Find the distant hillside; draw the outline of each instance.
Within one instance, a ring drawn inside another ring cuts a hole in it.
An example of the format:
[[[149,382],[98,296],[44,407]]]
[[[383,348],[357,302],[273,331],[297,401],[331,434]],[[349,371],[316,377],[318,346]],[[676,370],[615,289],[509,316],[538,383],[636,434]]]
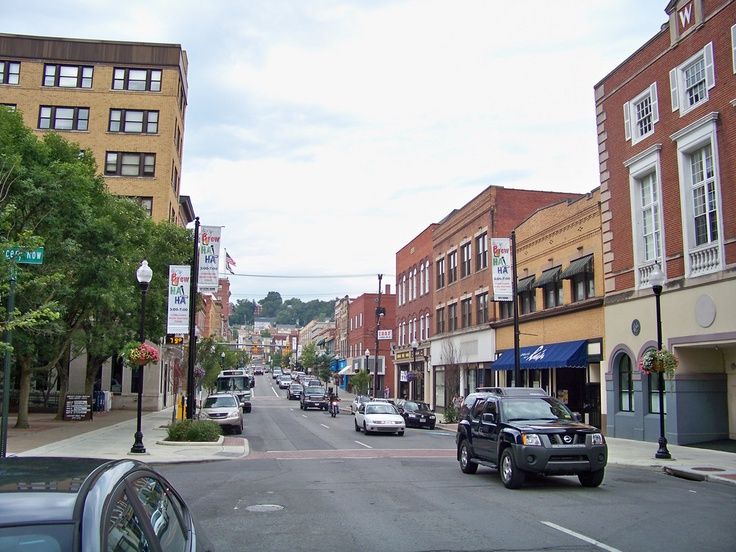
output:
[[[229,319],[230,325],[253,325],[255,310],[259,307],[258,317],[275,318],[277,324],[297,324],[302,327],[312,320],[322,321],[332,319],[334,315],[334,306],[337,299],[328,301],[314,300],[305,303],[296,297],[283,301],[280,293],[271,290],[265,298],[256,301],[250,300],[239,300],[231,306],[231,313]]]

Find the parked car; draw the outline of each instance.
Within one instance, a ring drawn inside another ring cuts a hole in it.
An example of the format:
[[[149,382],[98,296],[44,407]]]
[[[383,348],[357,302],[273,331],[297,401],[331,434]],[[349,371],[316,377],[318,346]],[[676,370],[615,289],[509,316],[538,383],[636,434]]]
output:
[[[358,410],[360,405],[364,404],[370,400],[370,397],[363,395],[356,395],[353,400],[351,404],[351,414],[355,414]]]
[[[224,430],[231,429],[236,433],[240,434],[243,430],[243,413],[237,396],[231,393],[217,393],[208,396],[205,400],[200,413],[200,418],[211,420],[221,425]]]
[[[361,429],[367,434],[371,432],[392,433],[397,433],[400,437],[404,435],[406,425],[404,419],[398,412],[395,406],[387,402],[381,401],[371,401],[360,405],[355,415],[354,421],[355,427],[355,431],[359,432]]]
[[[280,389],[288,389],[291,384],[293,381],[290,375],[285,375],[283,374],[278,377],[278,385]]]
[[[9,551],[153,550],[191,552],[213,549],[183,499],[167,480],[151,466],[133,459],[110,460],[66,457],[8,457],[0,460],[0,550]]]
[[[287,397],[289,400],[296,399],[300,399],[303,393],[303,387],[300,383],[292,382],[289,386],[287,392]]]
[[[426,427],[431,430],[435,428],[436,422],[436,415],[431,409],[429,404],[424,402],[399,399],[396,405],[399,412],[405,420],[407,427]]]
[[[329,406],[327,393],[325,388],[319,385],[305,386],[300,399],[300,408],[303,410],[307,410],[310,408],[316,408],[327,411]]]
[[[469,474],[475,473],[480,465],[498,469],[503,484],[508,488],[518,488],[523,485],[527,473],[550,475],[576,475],[583,486],[596,487],[602,483],[607,459],[607,445],[604,437],[597,428],[580,422],[580,415],[572,412],[560,401],[538,388],[496,388],[492,391],[475,393],[472,406],[466,400],[461,411],[466,413],[459,421],[456,434],[457,456],[462,472]]]

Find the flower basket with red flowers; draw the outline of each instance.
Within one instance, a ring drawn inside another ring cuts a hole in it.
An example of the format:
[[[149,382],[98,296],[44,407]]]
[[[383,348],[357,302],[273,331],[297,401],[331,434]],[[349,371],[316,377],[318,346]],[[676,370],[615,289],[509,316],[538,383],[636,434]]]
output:
[[[672,378],[679,363],[676,357],[670,352],[666,350],[661,350],[649,349],[643,354],[638,363],[638,367],[641,372],[648,375],[658,373],[664,373],[668,379]]]
[[[159,352],[157,348],[147,343],[140,343],[132,342],[127,345],[123,356],[128,363],[134,366],[142,366],[154,362],[158,362],[159,358]]]

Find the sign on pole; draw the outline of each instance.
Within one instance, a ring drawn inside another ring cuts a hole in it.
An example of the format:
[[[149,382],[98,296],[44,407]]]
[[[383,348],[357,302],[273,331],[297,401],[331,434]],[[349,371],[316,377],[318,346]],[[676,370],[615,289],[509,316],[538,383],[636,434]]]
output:
[[[513,286],[511,244],[509,238],[491,238],[492,262],[492,276],[494,301],[513,301]]]
[[[216,293],[218,289],[219,279],[219,264],[221,231],[221,227],[213,226],[202,226],[200,231],[199,248],[199,263],[198,286],[198,292],[203,293]]]
[[[168,292],[168,303],[167,334],[187,334],[189,325],[190,291],[191,266],[187,265],[171,265],[169,269]]]
[[[40,247],[33,250],[26,250],[18,248],[10,248],[4,250],[5,258],[9,260],[13,260],[17,263],[22,264],[31,264],[38,265],[43,264],[44,252],[44,247]]]

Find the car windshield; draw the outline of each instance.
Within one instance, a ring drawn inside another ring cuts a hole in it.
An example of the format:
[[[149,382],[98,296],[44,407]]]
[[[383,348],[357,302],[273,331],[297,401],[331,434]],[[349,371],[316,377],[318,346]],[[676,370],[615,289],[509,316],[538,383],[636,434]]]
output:
[[[392,404],[387,403],[385,404],[375,404],[367,405],[365,411],[366,414],[396,414],[396,411]]]
[[[302,388],[301,384],[292,383],[290,387],[293,390],[302,390]]]
[[[511,399],[503,401],[502,407],[503,415],[506,421],[527,420],[551,420],[560,419],[572,421],[574,419],[572,413],[563,403],[556,399],[551,397],[544,398],[523,399]]]
[[[402,408],[407,411],[430,410],[428,403],[421,402],[407,401],[403,401]]]
[[[209,396],[205,400],[204,408],[221,407],[233,407],[238,406],[238,402],[236,398],[231,396]]]
[[[320,387],[314,386],[310,387],[307,387],[305,392],[308,394],[323,394],[324,390]]]

